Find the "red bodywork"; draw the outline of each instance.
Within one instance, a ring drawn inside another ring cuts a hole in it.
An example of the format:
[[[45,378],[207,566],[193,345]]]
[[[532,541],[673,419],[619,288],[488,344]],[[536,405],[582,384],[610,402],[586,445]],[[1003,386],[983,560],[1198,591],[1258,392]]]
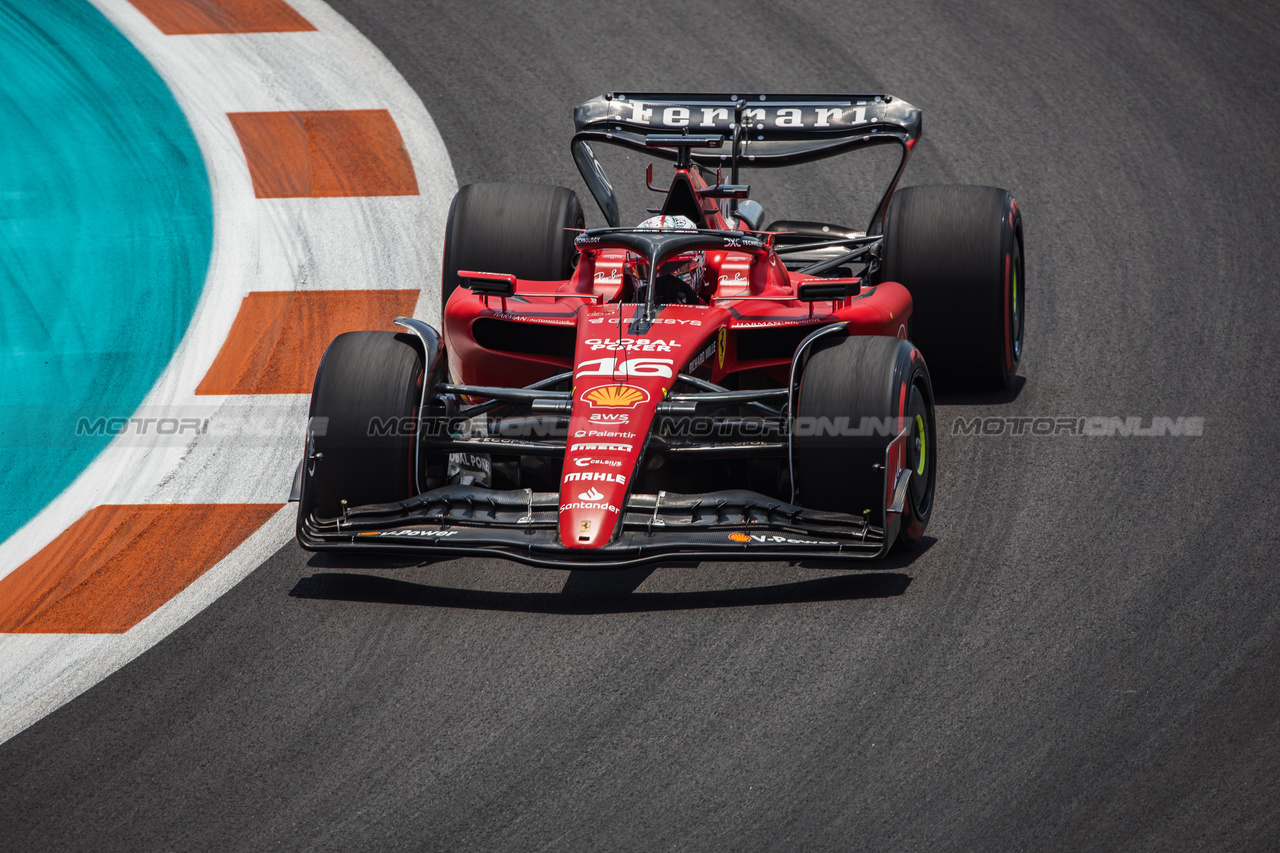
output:
[[[667,304],[642,336],[626,332],[639,305],[625,301],[627,278],[641,258],[624,250],[583,248],[571,279],[551,282],[516,280],[513,297],[483,296],[459,287],[448,301],[442,323],[453,381],[464,385],[522,387],[570,369],[574,372],[571,416],[560,489],[559,538],[565,548],[596,549],[611,541],[658,406],[669,393],[679,373],[694,374],[722,386],[736,373],[743,387],[786,386],[795,345],[806,331],[844,320],[851,335],[908,337],[912,303],[907,288],[892,282],[865,287],[847,299],[810,303],[797,300],[797,287],[803,283],[840,281],[789,272],[773,249],[771,233],[752,232],[765,243],[762,250],[704,252],[707,304]],[[796,331],[791,346],[740,348],[744,333],[768,329]],[[733,230],[717,204],[703,201],[705,229]],[[688,181],[696,195],[708,186],[696,169],[679,169],[675,179]],[[529,345],[531,330],[537,330],[537,339],[561,345]]]

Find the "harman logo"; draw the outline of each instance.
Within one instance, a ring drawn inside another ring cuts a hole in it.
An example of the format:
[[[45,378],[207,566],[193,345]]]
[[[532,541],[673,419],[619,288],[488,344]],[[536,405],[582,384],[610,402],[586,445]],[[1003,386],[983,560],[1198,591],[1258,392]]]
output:
[[[649,401],[650,395],[646,390],[632,385],[623,384],[596,387],[583,393],[582,400],[594,407],[623,408],[632,408],[641,403]]]

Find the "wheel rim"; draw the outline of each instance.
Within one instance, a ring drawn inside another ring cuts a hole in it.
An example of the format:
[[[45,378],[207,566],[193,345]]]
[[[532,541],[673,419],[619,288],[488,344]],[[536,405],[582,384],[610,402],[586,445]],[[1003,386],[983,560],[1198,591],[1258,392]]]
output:
[[[1023,306],[1025,286],[1022,255],[1020,246],[1015,243],[1015,247],[1011,265],[1010,322],[1011,350],[1015,366],[1020,359],[1023,342],[1024,315]]]
[[[931,413],[919,386],[913,384],[907,414],[911,432],[908,437],[907,452],[907,464],[911,471],[909,490],[912,508],[919,517],[925,517],[930,512],[933,490],[932,428]]]

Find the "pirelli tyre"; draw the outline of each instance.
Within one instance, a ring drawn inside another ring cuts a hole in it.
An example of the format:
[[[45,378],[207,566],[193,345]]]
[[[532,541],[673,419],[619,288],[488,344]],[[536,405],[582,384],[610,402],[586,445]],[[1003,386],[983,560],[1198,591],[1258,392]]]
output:
[[[884,465],[888,444],[906,428],[904,467],[911,470],[895,547],[913,547],[923,535],[933,509],[936,475],[936,433],[933,392],[930,374],[920,350],[907,340],[888,337],[852,337],[813,354],[804,367],[798,390],[795,456],[799,504],[809,507],[861,515],[873,526],[886,528],[888,497]]]
[[[458,272],[464,270],[504,273],[528,280],[564,280],[572,275],[575,253],[573,229],[582,229],[585,224],[582,208],[574,192],[564,187],[510,183],[486,183],[463,186],[455,195],[448,215],[443,263],[441,312],[460,283]]]
[[[299,500],[299,526],[310,514],[327,519],[338,518],[346,507],[395,502],[416,494],[415,426],[424,389],[424,357],[420,342],[413,335],[376,331],[342,333],[329,345],[318,368],[311,399]]]
[[[900,282],[911,292],[913,303],[910,336],[927,359],[938,390],[969,390],[1002,388],[1017,374],[1024,338],[1026,281],[1024,265],[1022,220],[1017,201],[1004,189],[979,186],[948,185],[911,187],[896,192],[885,216],[883,260],[879,280]]]

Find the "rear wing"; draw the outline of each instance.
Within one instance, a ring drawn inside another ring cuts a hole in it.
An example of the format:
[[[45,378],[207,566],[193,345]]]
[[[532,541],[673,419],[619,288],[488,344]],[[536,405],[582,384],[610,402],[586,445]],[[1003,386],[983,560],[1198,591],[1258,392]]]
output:
[[[921,133],[921,111],[905,101],[883,94],[805,95],[779,94],[736,95],[656,93],[612,93],[592,99],[574,108],[575,133],[571,145],[574,161],[611,227],[618,227],[617,199],[590,145],[594,141],[646,151],[656,156],[677,159],[676,148],[655,147],[650,136],[680,134],[721,138],[717,145],[689,149],[693,161],[705,166],[728,166],[736,184],[738,167],[758,168],[794,165],[877,144],[901,144],[903,151],[902,161],[872,220],[873,227],[882,217],[885,205],[899,179],[911,149]]]

